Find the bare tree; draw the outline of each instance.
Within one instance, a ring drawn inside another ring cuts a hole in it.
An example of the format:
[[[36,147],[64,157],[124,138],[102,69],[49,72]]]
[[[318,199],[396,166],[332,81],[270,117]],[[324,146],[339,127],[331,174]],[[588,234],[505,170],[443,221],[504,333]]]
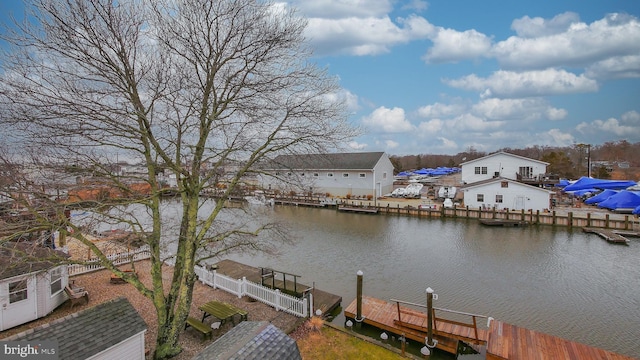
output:
[[[144,231],[152,256],[152,286],[146,286],[133,275],[120,272],[86,237],[78,237],[99,256],[104,266],[124,278],[154,303],[158,317],[158,334],[154,358],[169,358],[180,352],[178,337],[188,316],[195,279],[194,265],[227,249],[259,249],[258,234],[264,230],[278,230],[274,224],[235,223],[230,228],[223,220],[223,201],[215,202],[203,215],[201,193],[214,183],[212,179],[231,163],[235,167],[222,196],[228,196],[248,173],[259,171],[258,163],[281,153],[327,152],[339,148],[356,133],[348,124],[337,81],[313,63],[303,35],[306,21],[284,5],[255,0],[30,0],[25,21],[5,30],[3,38],[12,49],[2,58],[3,76],[0,92],[3,126],[12,126],[6,141],[37,157],[39,166],[60,165],[59,170],[75,164],[123,194],[123,199],[103,201],[112,208],[102,213],[102,221],[125,222],[135,231]],[[159,165],[176,175],[182,210],[175,240],[175,265],[168,291],[162,277],[164,231],[158,173]],[[128,178],[116,173],[116,157],[142,161],[147,173]],[[145,181],[150,191],[143,196],[132,196],[130,181]],[[66,206],[46,196],[38,203],[62,214]],[[136,218],[131,209],[142,207],[151,220],[150,228]],[[76,227],[63,216],[54,216],[57,228]]]

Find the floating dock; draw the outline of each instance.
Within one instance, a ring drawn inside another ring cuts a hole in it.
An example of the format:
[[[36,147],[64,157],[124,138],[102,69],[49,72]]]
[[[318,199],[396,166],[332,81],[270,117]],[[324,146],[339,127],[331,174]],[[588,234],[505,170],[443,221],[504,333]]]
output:
[[[606,229],[595,228],[583,227],[583,231],[587,233],[593,233],[598,235],[602,238],[611,243],[618,244],[624,244],[628,245],[629,241],[626,237],[612,230]]]
[[[230,260],[226,259],[215,264],[217,272],[235,279],[240,279],[244,277],[248,280],[258,284],[262,284],[262,269]],[[314,299],[314,308],[322,310],[323,315],[327,315],[340,306],[342,301],[342,297],[337,295],[326,292],[316,288],[312,290]],[[287,288],[292,289],[297,292],[304,292],[312,287],[301,283],[295,283],[291,281],[287,281]]]
[[[354,206],[342,205],[338,207],[338,211],[349,212],[364,213],[373,214],[377,214],[378,212],[378,208],[376,207],[366,207]]]
[[[528,226],[530,222],[519,220],[496,219],[479,219],[479,222],[484,225],[491,226],[514,227],[521,227]]]

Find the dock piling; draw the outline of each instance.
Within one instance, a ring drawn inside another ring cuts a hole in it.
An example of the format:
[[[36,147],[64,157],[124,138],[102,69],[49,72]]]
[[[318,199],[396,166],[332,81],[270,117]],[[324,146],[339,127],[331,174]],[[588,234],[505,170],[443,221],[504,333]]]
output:
[[[433,307],[434,291],[429,286],[426,290],[427,296],[427,338],[425,342],[426,346],[432,349],[437,345],[437,341],[433,339]],[[437,299],[437,294],[436,297]]]
[[[363,320],[364,320],[362,316],[362,299],[363,277],[363,272],[360,270],[358,270],[357,275],[357,298],[356,317],[355,319],[357,328],[360,328]]]

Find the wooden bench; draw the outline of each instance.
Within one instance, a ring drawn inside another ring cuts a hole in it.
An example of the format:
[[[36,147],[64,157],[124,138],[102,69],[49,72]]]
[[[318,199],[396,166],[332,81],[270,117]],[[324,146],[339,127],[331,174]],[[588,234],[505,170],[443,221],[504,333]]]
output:
[[[70,301],[71,306],[71,310],[75,304],[83,301],[83,298],[86,304],[88,304],[89,300],[89,295],[88,291],[84,290],[84,288],[76,288],[72,289],[68,284],[64,289]]]
[[[185,329],[189,326],[190,326],[196,330],[203,334],[203,340],[207,339],[212,337],[212,333],[213,329],[208,325],[202,322],[197,319],[189,316],[185,325]]]

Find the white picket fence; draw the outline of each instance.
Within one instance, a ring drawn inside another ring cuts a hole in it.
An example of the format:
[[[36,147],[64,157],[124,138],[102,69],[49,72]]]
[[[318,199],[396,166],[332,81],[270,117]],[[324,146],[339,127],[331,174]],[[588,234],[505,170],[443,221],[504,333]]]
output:
[[[143,246],[133,251],[122,253],[118,253],[107,256],[108,259],[115,265],[119,265],[136,261],[147,259],[151,257],[149,246]],[[77,275],[99,270],[104,269],[97,258],[86,261],[81,264],[74,264],[68,265],[68,272],[69,276]]]
[[[237,280],[207,269],[201,266],[196,266],[195,271],[201,282],[216,289],[220,289],[233,294],[239,297],[247,296],[268,305],[273,307],[278,311],[283,311],[301,317],[305,318],[310,316],[310,311],[313,307],[313,297],[310,292],[306,298],[299,298],[286,294],[281,293],[279,289],[272,289],[250,281],[243,277]],[[116,265],[147,259],[151,257],[150,251],[148,245],[130,252],[118,253],[106,257]],[[68,272],[69,276],[77,275],[99,270],[104,269],[98,259],[93,259],[81,264],[74,264],[68,265]],[[165,263],[171,266],[175,266],[175,259],[168,257]]]
[[[216,289],[221,289],[240,297],[247,296],[268,305],[273,307],[278,311],[283,311],[304,318],[309,317],[310,312],[309,309],[313,307],[313,297],[311,293],[308,294],[308,298],[299,298],[286,294],[281,293],[279,289],[274,290],[248,280],[244,277],[237,280],[221,274],[218,274],[215,270],[209,271],[200,266],[196,266],[195,271],[201,282],[210,286]]]

